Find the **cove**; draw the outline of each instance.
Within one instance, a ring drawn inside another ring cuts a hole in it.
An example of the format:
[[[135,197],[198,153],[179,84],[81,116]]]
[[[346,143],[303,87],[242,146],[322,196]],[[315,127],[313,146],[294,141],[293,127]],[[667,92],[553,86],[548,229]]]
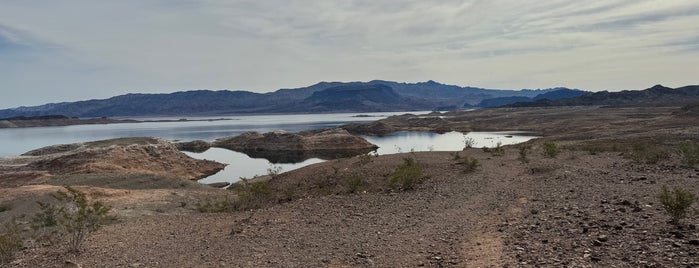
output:
[[[397,132],[390,135],[382,136],[362,136],[368,141],[379,146],[377,154],[382,155],[416,151],[461,151],[467,142],[471,143],[473,148],[496,147],[498,143],[502,145],[508,145],[522,143],[536,137],[526,132],[471,132],[467,133],[455,132],[440,133],[428,132]],[[198,181],[202,183],[229,182],[234,183],[242,178],[250,178],[261,175],[266,175],[271,171],[279,170],[284,172],[333,159],[310,158],[296,162],[292,161],[279,161],[279,159],[292,159],[294,158],[275,157],[273,161],[263,158],[253,158],[243,153],[219,148],[211,148],[204,152],[200,153],[184,152],[189,156],[200,159],[206,159],[228,164],[225,169],[211,176]]]

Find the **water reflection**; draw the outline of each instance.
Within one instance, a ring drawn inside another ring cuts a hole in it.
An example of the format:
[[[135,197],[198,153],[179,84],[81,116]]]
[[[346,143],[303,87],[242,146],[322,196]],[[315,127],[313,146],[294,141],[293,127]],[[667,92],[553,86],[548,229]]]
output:
[[[273,169],[277,167],[281,168],[281,173],[309,165],[326,161],[318,158],[307,159],[301,162],[295,163],[272,164],[269,160],[262,158],[254,158],[242,153],[220,148],[211,148],[202,153],[198,153],[184,152],[189,156],[200,159],[206,159],[228,164],[225,169],[211,176],[201,180],[199,182],[203,183],[226,182],[233,182],[238,181],[241,177],[250,178],[260,175],[264,175],[268,174],[268,169]]]
[[[381,155],[415,151],[461,151],[467,142],[474,148],[489,147],[494,147],[498,144],[507,145],[525,142],[535,137],[523,132],[472,132],[465,134],[458,132],[450,132],[441,134],[430,132],[399,132],[384,136],[363,136],[370,142],[379,146],[377,153]],[[200,159],[207,159],[229,164],[224,170],[199,182],[205,183],[222,182],[233,182],[238,181],[240,177],[250,178],[259,175],[264,175],[268,173],[268,169],[279,167],[284,172],[300,168],[309,165],[340,157],[347,157],[347,155],[338,155],[334,153],[328,153],[324,155],[314,155],[307,153],[276,154],[269,152],[253,152],[249,154],[218,148],[212,148],[202,153],[186,153],[192,157]]]

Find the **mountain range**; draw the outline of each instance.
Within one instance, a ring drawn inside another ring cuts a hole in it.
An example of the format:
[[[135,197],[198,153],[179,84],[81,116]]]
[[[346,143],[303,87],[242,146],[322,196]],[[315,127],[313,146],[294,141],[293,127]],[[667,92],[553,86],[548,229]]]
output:
[[[676,88],[671,88],[660,85],[657,85],[644,90],[627,90],[616,92],[601,91],[599,92],[588,92],[576,97],[568,98],[546,98],[529,101],[512,103],[504,106],[511,107],[536,107],[559,106],[587,106],[591,105],[602,106],[646,106],[683,105],[699,101],[699,85],[693,85]]]
[[[118,117],[141,116],[218,115],[268,113],[303,113],[408,111],[425,110],[456,110],[464,108],[487,107],[510,104],[519,101],[535,101],[543,98],[554,99],[582,95],[585,91],[564,88],[508,90],[503,90],[447,85],[432,81],[413,83],[402,83],[389,81],[375,80],[367,82],[322,82],[307,87],[291,89],[282,89],[268,93],[257,93],[246,91],[236,91],[222,90],[218,91],[204,90],[184,91],[166,94],[127,94],[105,99],[97,99],[73,102],[54,103],[37,106],[12,108],[0,110],[0,118],[27,116],[61,115],[71,117]]]

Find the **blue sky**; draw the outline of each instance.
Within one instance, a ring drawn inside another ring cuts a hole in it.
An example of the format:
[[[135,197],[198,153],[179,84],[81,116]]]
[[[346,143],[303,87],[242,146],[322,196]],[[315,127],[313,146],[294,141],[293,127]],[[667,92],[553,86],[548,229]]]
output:
[[[131,0],[109,1],[83,0],[0,0],[0,108],[107,97],[134,92],[153,93],[197,89],[237,89],[264,92],[310,85],[320,81],[364,81],[379,79],[412,82],[432,80],[455,85],[510,89],[564,86],[596,91],[603,90],[643,89],[658,84],[674,87],[698,83],[699,41],[699,0],[623,0],[585,1],[551,0],[542,1],[490,0],[453,1],[445,0],[346,0],[342,1],[258,0]]]

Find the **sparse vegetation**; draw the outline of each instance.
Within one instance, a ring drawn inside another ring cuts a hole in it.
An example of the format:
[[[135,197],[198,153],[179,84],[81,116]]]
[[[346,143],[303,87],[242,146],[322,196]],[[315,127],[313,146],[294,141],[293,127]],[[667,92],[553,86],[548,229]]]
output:
[[[223,200],[213,201],[208,201],[204,203],[198,203],[195,205],[196,209],[198,212],[207,213],[215,213],[228,212],[232,210],[232,203],[227,197]]]
[[[689,191],[680,188],[676,188],[671,193],[666,186],[663,186],[658,196],[661,203],[666,212],[671,216],[671,223],[675,224],[679,224],[679,221],[687,215],[691,206],[695,199],[695,195]]]
[[[69,186],[64,186],[67,192],[60,191],[54,196],[60,201],[66,204],[58,210],[58,224],[67,232],[68,240],[68,249],[72,252],[79,252],[83,242],[88,234],[97,230],[111,218],[108,214],[110,208],[98,201],[90,201],[83,192]]]
[[[523,163],[529,163],[528,154],[531,149],[531,146],[529,145],[523,145],[519,146],[519,155],[518,159]]]
[[[503,147],[501,142],[498,142],[495,147],[491,148],[487,147],[486,146],[482,147],[483,152],[490,153],[494,156],[500,156],[504,155],[505,151]]]
[[[415,186],[420,180],[423,176],[423,170],[418,161],[411,157],[403,158],[403,164],[399,165],[395,170],[391,176],[390,182],[392,187],[396,189],[404,190],[412,190]]]
[[[461,163],[462,163],[464,167],[463,172],[465,173],[469,173],[475,171],[480,165],[480,163],[478,159],[465,156],[462,161]]]
[[[465,135],[464,136],[464,149],[472,148],[475,144],[475,140],[472,138]]]
[[[241,185],[233,189],[238,196],[237,202],[233,204],[235,209],[243,210],[248,209],[253,209],[261,207],[269,201],[272,192],[269,184],[267,181],[251,182],[245,178],[241,178]]]
[[[363,165],[365,165],[371,162],[372,160],[372,154],[370,153],[366,153],[368,154],[361,154],[357,156],[358,159],[360,164]]]
[[[12,261],[14,257],[15,253],[22,249],[23,245],[23,240],[21,236],[21,232],[15,220],[13,220],[5,224],[0,232],[0,267]]]
[[[280,174],[282,170],[282,168],[283,167],[271,164],[270,163],[270,167],[267,170],[268,175],[272,177],[274,177]]]
[[[364,178],[359,175],[355,174],[352,175],[344,177],[344,181],[346,185],[347,191],[349,193],[355,193],[359,191],[361,187],[364,182]]]
[[[691,141],[685,141],[680,143],[677,147],[678,154],[681,156],[683,165],[687,167],[693,167],[699,163],[699,143]]]
[[[560,152],[561,151],[558,145],[554,143],[550,142],[547,142],[543,144],[543,151],[544,155],[551,158],[555,158]]]
[[[491,154],[494,156],[500,156],[504,155],[505,151],[503,147],[502,148],[502,143],[498,141],[495,147],[490,150]]]
[[[669,158],[669,152],[665,149],[658,145],[654,143],[638,143],[633,145],[633,148],[631,153],[631,157],[636,163],[655,164],[661,160]]]

